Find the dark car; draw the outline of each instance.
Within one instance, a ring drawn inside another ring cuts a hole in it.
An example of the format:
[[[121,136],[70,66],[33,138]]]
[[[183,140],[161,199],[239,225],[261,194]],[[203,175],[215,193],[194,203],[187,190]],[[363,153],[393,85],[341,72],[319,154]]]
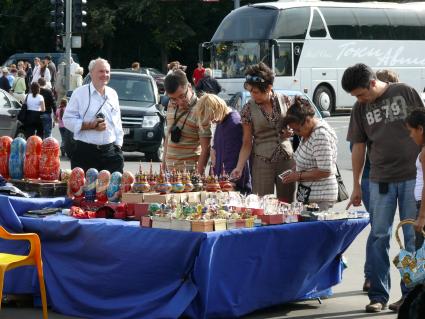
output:
[[[157,87],[155,81],[151,76],[132,71],[122,70],[111,70],[111,77],[108,85],[116,90],[119,98],[121,112],[122,124],[124,132],[124,138],[123,151],[135,151],[144,152],[146,161],[161,161],[163,149],[162,143],[164,135],[165,116],[159,103],[159,96]],[[83,84],[87,84],[91,82],[90,74],[85,77]]]
[[[139,72],[143,74],[146,74],[152,77],[155,81],[156,82],[159,94],[163,95],[165,92],[164,82],[166,75],[162,73],[162,72],[155,68],[146,67],[142,67],[137,71],[132,71],[132,68],[125,69],[129,71],[135,72]]]
[[[12,64],[17,64],[18,61],[26,61],[30,62],[33,67],[33,64],[34,58],[38,57],[41,59],[48,55],[52,57],[52,59],[56,66],[60,63],[65,61],[65,53],[60,53],[56,52],[52,53],[34,52],[27,52],[23,53],[16,53],[10,56],[3,64],[3,66],[8,66]],[[72,54],[72,57],[75,62],[79,61],[78,57],[76,54]]]
[[[15,98],[12,95],[1,89],[0,90],[0,136],[9,136],[13,138],[16,137],[23,137],[25,140],[25,136],[23,128],[22,123],[17,120],[17,115],[21,108],[21,103]]]

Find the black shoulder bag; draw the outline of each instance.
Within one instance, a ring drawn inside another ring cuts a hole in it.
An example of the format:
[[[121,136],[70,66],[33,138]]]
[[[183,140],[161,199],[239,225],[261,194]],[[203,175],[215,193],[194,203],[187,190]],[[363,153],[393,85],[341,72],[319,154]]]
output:
[[[17,116],[17,118],[21,123],[25,123],[25,122],[27,115],[27,102],[28,94],[25,99]]]

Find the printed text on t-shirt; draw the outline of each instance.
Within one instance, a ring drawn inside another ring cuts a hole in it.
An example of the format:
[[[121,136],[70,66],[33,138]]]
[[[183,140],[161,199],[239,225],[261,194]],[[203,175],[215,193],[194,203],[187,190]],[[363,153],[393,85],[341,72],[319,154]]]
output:
[[[379,123],[383,121],[386,123],[393,122],[399,120],[404,120],[407,116],[407,104],[403,96],[398,95],[393,97],[388,98],[375,104],[370,104],[367,106],[366,117],[368,124],[371,125]]]

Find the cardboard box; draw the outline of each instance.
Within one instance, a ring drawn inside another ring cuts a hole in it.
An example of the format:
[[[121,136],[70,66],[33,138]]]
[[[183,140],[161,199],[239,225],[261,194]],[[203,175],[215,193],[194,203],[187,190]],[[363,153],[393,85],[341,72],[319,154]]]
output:
[[[140,221],[141,228],[142,227],[151,228],[152,226],[152,220],[150,216],[143,216]]]
[[[214,230],[217,231],[226,230],[227,228],[227,226],[226,219],[214,219]]]
[[[236,228],[236,220],[234,219],[229,219],[226,221],[226,225],[228,230]]]
[[[187,231],[191,231],[191,221],[189,220],[171,219],[171,225],[170,229],[177,230]]]
[[[127,203],[141,203],[143,202],[144,194],[142,193],[136,193],[128,192],[122,194],[122,200],[120,201]]]
[[[148,213],[149,203],[136,203],[138,204],[133,204],[134,206],[134,215],[136,219],[141,219],[141,217],[148,215]]]
[[[171,219],[172,218],[168,217],[152,216],[152,228],[170,229],[171,225]]]
[[[207,198],[209,198],[210,195],[209,192],[205,191],[198,192],[200,193],[200,203],[204,204]]]
[[[261,219],[263,224],[269,225],[278,224],[282,224],[284,221],[284,215],[282,214],[277,214],[273,215],[262,215],[256,216]]]
[[[245,221],[245,227],[250,228],[254,227],[254,218],[246,218]]]
[[[212,220],[192,220],[192,231],[195,232],[209,232],[214,230],[214,221]]]
[[[183,195],[184,199],[186,195],[182,193],[171,193],[167,194],[151,193],[145,193],[144,196],[144,202],[147,203],[162,203],[166,204],[167,203],[174,197],[178,204],[181,202],[182,195]]]
[[[235,224],[235,228],[244,228],[246,227],[246,223],[245,219],[236,219]]]

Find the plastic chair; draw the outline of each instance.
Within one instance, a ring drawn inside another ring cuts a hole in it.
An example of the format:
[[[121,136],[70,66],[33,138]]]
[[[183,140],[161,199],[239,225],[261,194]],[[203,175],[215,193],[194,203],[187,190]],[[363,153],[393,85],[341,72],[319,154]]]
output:
[[[38,235],[34,233],[14,234],[9,233],[0,225],[0,238],[11,240],[26,240],[30,242],[30,251],[28,255],[19,255],[4,253],[0,253],[0,301],[2,300],[2,296],[5,272],[12,269],[23,266],[34,265],[37,269],[42,301],[43,315],[43,319],[47,319],[48,317],[45,285],[42,264],[40,239]],[[1,301],[0,303],[0,309],[1,307]]]

